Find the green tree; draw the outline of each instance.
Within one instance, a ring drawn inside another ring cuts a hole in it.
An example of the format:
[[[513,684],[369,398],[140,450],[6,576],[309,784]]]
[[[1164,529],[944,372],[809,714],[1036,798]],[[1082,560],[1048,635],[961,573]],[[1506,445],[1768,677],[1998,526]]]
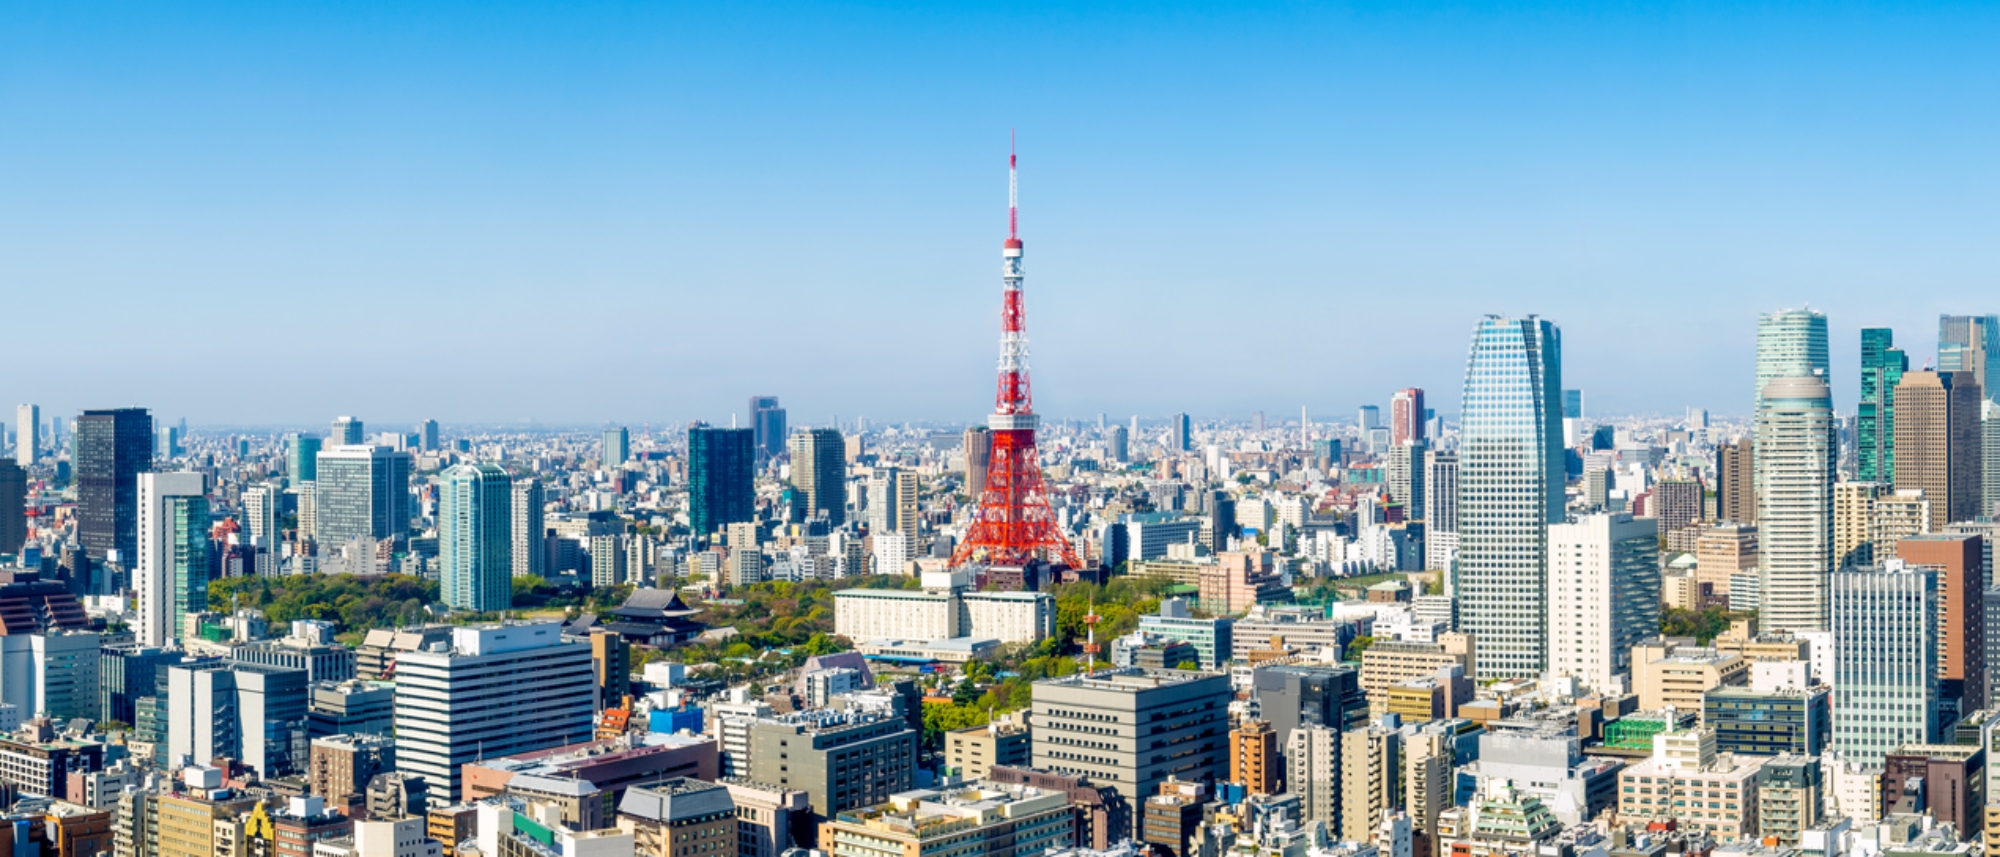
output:
[[[1197,662],[1190,660],[1184,660],[1177,664],[1176,669],[1186,671],[1197,671],[1201,668]]]
[[[1347,647],[1344,659],[1348,661],[1360,661],[1364,652],[1378,640],[1375,636],[1363,635],[1355,638]]]

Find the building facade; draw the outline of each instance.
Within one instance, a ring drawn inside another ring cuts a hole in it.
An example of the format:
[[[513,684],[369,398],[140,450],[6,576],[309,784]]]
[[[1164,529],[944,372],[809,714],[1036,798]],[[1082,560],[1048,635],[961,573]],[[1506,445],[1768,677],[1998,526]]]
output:
[[[1983,511],[1982,416],[1984,393],[1970,372],[1919,372],[1904,373],[1896,389],[1895,473],[1893,483],[1898,490],[1923,490],[1938,524],[1971,520],[1991,510]]]
[[[1548,612],[1546,616],[1550,674],[1579,678],[1587,687],[1608,693],[1621,685],[1620,677],[1630,673],[1632,646],[1657,633],[1660,620],[1659,521],[1619,512],[1587,515],[1572,523],[1551,525],[1548,529]]]
[[[1830,391],[1822,377],[1786,376],[1773,379],[1762,392],[1756,430],[1759,483],[1760,623],[1765,629],[1812,632],[1826,630],[1828,578],[1835,564],[1833,537],[1833,487],[1836,480],[1839,447]]]
[[[75,477],[77,488],[77,535],[91,560],[103,560],[114,549],[123,562],[131,563],[138,546],[138,474],[152,470],[153,455],[153,420],[146,409],[87,410],[77,419]]]
[[[1881,571],[1843,571],[1832,576],[1831,629],[1836,645],[1833,685],[1833,747],[1847,761],[1865,765],[1880,764],[1888,750],[1905,743],[1934,743],[1939,731],[1940,705],[1938,646],[1939,588],[1935,571],[1894,562]]]
[[[132,583],[137,596],[137,639],[141,645],[157,647],[171,646],[182,637],[186,616],[206,609],[210,567],[210,514],[206,491],[206,477],[200,473],[149,473],[136,474],[138,561]]]
[[[1521,319],[1489,317],[1480,322],[1474,334],[1468,363],[1459,446],[1458,569],[1455,579],[1461,629],[1475,635],[1482,675],[1493,677],[1533,677],[1546,667],[1545,622],[1547,607],[1544,575],[1547,527],[1565,517],[1565,471],[1561,424],[1561,352],[1559,331],[1553,323],[1533,316]]]
[[[490,464],[459,464],[442,472],[438,492],[438,552],[442,599],[452,609],[476,612],[495,612],[507,610],[512,604],[512,565],[517,550],[511,527],[515,516],[515,482],[503,469]]]
[[[411,462],[410,454],[380,446],[347,444],[323,448],[316,457],[317,477],[314,492],[314,527],[316,539],[323,545],[342,546],[358,541],[371,543],[407,532],[410,524],[411,508],[409,485]]]
[[[1035,683],[1032,713],[1034,767],[1087,777],[1095,784],[1115,787],[1128,806],[1139,807],[1171,775],[1186,780],[1208,780],[1227,775],[1229,745],[1227,708],[1233,693],[1227,676],[1215,673],[1131,668],[1050,679]],[[1171,755],[1158,752],[1157,747],[1171,745],[1185,748]]]
[[[398,741],[397,770],[424,777],[442,801],[459,797],[463,764],[481,759],[579,743],[589,740],[593,732],[593,684],[590,647],[562,639],[560,622],[537,622],[452,628],[450,647],[443,651],[409,651],[398,653],[395,664],[395,728]]]
[[[688,512],[691,529],[697,542],[704,544],[725,524],[753,520],[754,432],[750,429],[720,429],[697,423],[688,431]]]

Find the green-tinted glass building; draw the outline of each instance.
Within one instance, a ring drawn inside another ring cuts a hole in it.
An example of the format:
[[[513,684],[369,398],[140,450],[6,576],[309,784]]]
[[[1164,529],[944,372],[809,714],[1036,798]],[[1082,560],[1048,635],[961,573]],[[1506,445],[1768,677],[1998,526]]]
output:
[[[754,512],[754,432],[750,429],[721,429],[698,423],[690,427],[688,436],[689,522],[696,541],[703,544],[720,527],[729,523],[752,521]]]
[[[322,438],[296,435],[291,437],[288,446],[288,471],[293,487],[305,482],[311,482],[317,480],[317,456],[322,446]]]
[[[1893,345],[1893,330],[1886,328],[1866,328],[1861,331],[1860,398],[1856,427],[1857,481],[1893,484],[1894,390],[1909,365],[1906,353]]]
[[[507,472],[491,464],[459,464],[444,471],[440,478],[438,522],[441,598],[452,609],[482,612],[504,611],[511,606],[514,547],[512,531],[514,482]]]

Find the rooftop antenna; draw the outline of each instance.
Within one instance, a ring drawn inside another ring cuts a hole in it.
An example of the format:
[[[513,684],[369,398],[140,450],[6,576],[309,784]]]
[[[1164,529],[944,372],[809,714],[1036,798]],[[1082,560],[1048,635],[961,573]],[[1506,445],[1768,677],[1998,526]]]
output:
[[[1010,128],[1009,185],[1009,239],[1018,239],[1018,198],[1015,143],[1016,131]]]

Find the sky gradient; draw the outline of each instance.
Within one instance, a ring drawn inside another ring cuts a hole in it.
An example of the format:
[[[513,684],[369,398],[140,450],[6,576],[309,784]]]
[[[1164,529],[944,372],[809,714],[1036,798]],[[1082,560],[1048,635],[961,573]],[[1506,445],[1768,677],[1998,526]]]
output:
[[[1333,418],[1419,385],[1442,414],[1455,416],[1469,336],[1481,313],[1542,314],[1564,330],[1566,386],[1587,389],[1592,413],[1747,412],[1756,313],[1808,303],[1830,314],[1837,409],[1853,410],[1859,327],[1890,324],[1918,364],[1933,357],[1937,314],[2000,312],[2000,50],[2000,7],[1971,4],[893,4],[677,3],[8,4],[0,28],[0,268],[11,334],[0,402],[37,401],[50,413],[135,403],[192,423],[314,423],[348,412],[382,428],[430,416],[449,423],[536,418],[545,423],[728,421],[753,393],[780,395],[795,425],[841,418],[977,420],[992,407],[1008,130],[1019,129],[1036,409],[1052,418],[1171,414]]]

